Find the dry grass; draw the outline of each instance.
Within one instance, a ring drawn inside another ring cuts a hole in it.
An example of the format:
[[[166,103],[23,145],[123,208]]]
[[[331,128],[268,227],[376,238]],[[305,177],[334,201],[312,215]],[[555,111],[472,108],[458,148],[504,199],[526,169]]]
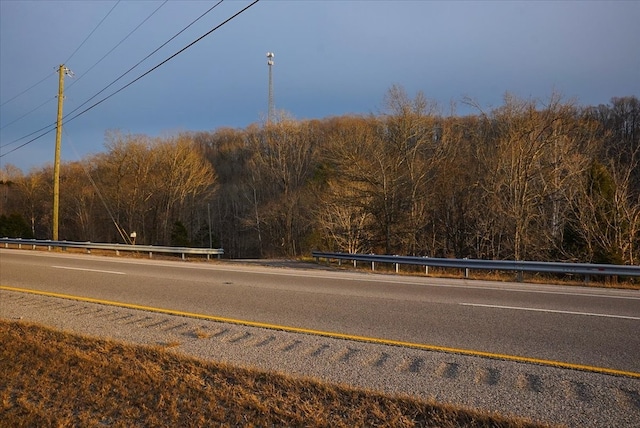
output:
[[[425,426],[442,427],[523,427],[535,426],[527,423],[406,398],[398,398],[341,387],[329,386],[315,381],[294,379],[286,376],[243,369],[186,358],[158,347],[135,346],[63,333],[32,324],[0,321],[0,425],[9,427],[75,426],[146,426],[220,426],[368,427],[382,426],[403,427]]]
[[[214,335],[198,327],[192,333],[193,336],[199,339],[207,339],[212,337]]]

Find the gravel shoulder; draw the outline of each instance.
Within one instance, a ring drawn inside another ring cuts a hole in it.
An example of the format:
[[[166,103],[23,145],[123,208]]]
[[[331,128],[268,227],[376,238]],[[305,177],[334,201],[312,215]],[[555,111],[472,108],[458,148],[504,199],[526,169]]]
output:
[[[637,427],[640,419],[640,383],[638,379],[484,358],[382,345],[237,325],[104,305],[2,290],[0,294],[0,317],[9,320],[21,319],[69,332],[139,344],[162,345],[176,352],[208,360],[313,378],[332,383],[349,385],[389,393],[435,399],[441,402],[527,418],[539,422],[579,427]]]

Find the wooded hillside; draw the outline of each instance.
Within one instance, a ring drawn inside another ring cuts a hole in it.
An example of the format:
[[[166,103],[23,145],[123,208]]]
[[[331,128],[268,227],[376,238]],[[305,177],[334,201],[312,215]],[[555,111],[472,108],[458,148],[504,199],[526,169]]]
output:
[[[544,102],[505,95],[503,106],[468,116],[444,115],[420,93],[411,99],[400,86],[389,89],[382,114],[335,117],[319,120],[295,120],[282,115],[275,123],[158,138],[112,132],[106,136],[106,152],[61,166],[60,239],[101,242],[125,242],[134,230],[139,244],[209,246],[210,235],[214,247],[223,247],[229,257],[269,257],[306,255],[313,249],[354,252],[491,259],[552,260],[638,264],[640,260],[640,103],[636,96],[612,99],[610,104],[583,108],[554,95]],[[0,236],[51,238],[52,166],[24,173],[8,165],[2,170]]]

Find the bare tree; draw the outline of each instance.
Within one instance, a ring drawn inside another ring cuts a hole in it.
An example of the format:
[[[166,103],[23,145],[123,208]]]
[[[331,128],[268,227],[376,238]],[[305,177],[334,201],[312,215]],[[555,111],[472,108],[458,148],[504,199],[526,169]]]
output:
[[[336,129],[329,133],[327,157],[336,168],[339,182],[350,183],[354,191],[350,197],[361,204],[377,225],[377,238],[383,251],[387,253],[406,253],[415,254],[423,244],[425,227],[428,223],[433,191],[429,188],[437,174],[438,165],[443,159],[443,148],[440,121],[435,113],[435,106],[430,105],[422,93],[418,93],[414,99],[410,99],[402,87],[392,86],[384,100],[387,113],[383,117],[355,118],[345,118],[336,122]],[[375,247],[375,239],[372,235],[371,241]],[[356,208],[357,202],[349,205]]]
[[[94,241],[96,238],[94,227],[100,223],[94,218],[97,214],[96,201],[97,203],[96,191],[93,186],[92,181],[89,160],[63,164],[61,170],[61,186],[64,190],[61,195],[61,216],[65,239],[78,240],[85,240]]]
[[[212,167],[188,134],[173,137],[153,139],[143,136],[128,136],[114,133],[109,136],[107,144],[108,152],[97,159],[98,186],[114,215],[119,228],[128,231],[123,238],[127,237],[129,232],[137,231],[141,242],[154,243],[169,243],[171,234],[170,225],[189,214],[185,212],[187,202],[195,203],[198,197],[205,195],[214,188],[215,174]]]
[[[162,231],[162,238],[164,242],[168,242],[170,235],[169,225],[172,219],[179,219],[188,196],[195,197],[200,194],[212,190],[215,182],[215,175],[211,166],[197,149],[192,140],[186,133],[177,137],[158,141],[154,148],[155,158],[153,180],[158,196],[157,201],[162,203],[163,209],[161,213]]]
[[[180,242],[204,244],[212,236],[231,257],[299,255],[319,246],[351,252],[377,252],[453,257],[584,260],[637,264],[640,241],[640,104],[636,97],[613,98],[610,104],[580,110],[554,93],[546,102],[519,99],[507,94],[503,106],[468,117],[443,117],[421,92],[410,98],[401,86],[392,86],[385,96],[382,114],[297,121],[285,116],[274,123],[157,138],[111,132],[106,135],[106,152],[62,166],[62,236],[125,242],[130,232],[137,231],[140,243],[168,243],[179,234]],[[49,236],[51,225],[51,168],[47,166],[24,175],[3,170],[1,213],[17,210],[29,223],[36,236]]]
[[[249,176],[254,182],[248,187],[254,191],[253,198],[258,210],[251,214],[259,227],[259,233],[269,235],[272,244],[279,245],[286,255],[298,255],[300,250],[300,240],[308,233],[310,226],[308,205],[306,200],[313,197],[308,191],[317,160],[316,141],[313,135],[313,127],[311,123],[297,123],[291,119],[283,117],[275,123],[270,124],[248,136],[248,141],[254,154],[250,164],[255,169]],[[255,186],[256,179],[260,179],[260,189]]]
[[[20,195],[18,205],[22,207],[30,225],[33,235],[37,237],[46,238],[50,238],[52,203],[52,180],[53,174],[47,174],[48,170],[37,170],[33,169],[25,176],[20,176],[15,179],[15,184]]]
[[[107,153],[100,155],[97,160],[96,175],[96,181],[98,185],[98,191],[102,192],[109,210],[113,213],[115,226],[107,239],[121,239],[127,241],[131,232],[136,231],[139,237],[138,242],[147,243],[152,234],[149,216],[151,209],[150,202],[158,189],[152,184],[152,175],[159,172],[154,170],[155,164],[151,139],[142,135],[125,135],[118,132],[108,132],[106,144]]]
[[[575,152],[580,141],[572,131],[575,126],[575,114],[571,103],[562,103],[559,95],[553,93],[547,106],[539,110],[536,100],[519,100],[507,93],[504,106],[493,111],[489,121],[494,134],[488,141],[480,159],[487,172],[481,184],[487,196],[488,207],[502,220],[501,227],[509,233],[510,239],[506,243],[511,254],[517,261],[527,257],[546,257],[537,250],[544,248],[545,239],[549,237],[559,239],[562,228],[562,220],[569,208],[563,189],[569,188],[588,163],[588,158]],[[551,229],[546,234],[545,225]]]
[[[359,199],[358,195],[362,192],[355,188],[358,184],[330,180],[326,185],[326,189],[321,198],[319,207],[316,212],[318,225],[324,232],[326,239],[332,247],[340,251],[350,253],[366,253],[371,251],[370,236],[370,231],[372,223],[372,216],[365,208],[366,202]]]
[[[575,199],[573,208],[576,222],[573,230],[580,238],[587,251],[586,257],[591,261],[604,263],[627,264],[637,264],[640,247],[640,200],[632,190],[631,185],[632,171],[639,166],[637,158],[630,163],[625,162],[626,168],[621,163],[611,159],[608,166],[596,161],[593,162]]]
[[[387,113],[383,118],[381,129],[383,139],[390,150],[392,170],[395,176],[393,180],[401,200],[400,204],[401,214],[401,231],[400,242],[403,252],[415,255],[422,239],[421,234],[430,220],[429,213],[433,204],[433,191],[431,187],[437,176],[439,167],[444,160],[447,147],[442,135],[443,127],[435,103],[430,103],[422,92],[418,92],[414,99],[410,98],[402,87],[395,85],[390,88],[385,98]]]

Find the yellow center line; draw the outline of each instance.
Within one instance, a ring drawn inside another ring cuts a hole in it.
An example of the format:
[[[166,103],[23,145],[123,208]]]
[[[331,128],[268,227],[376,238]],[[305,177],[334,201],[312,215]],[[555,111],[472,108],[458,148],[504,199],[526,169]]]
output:
[[[229,318],[147,306],[72,295],[28,289],[6,286],[0,286],[0,290],[27,293],[49,297],[62,298],[89,303],[93,303],[171,315],[187,317],[225,323],[297,333],[356,341],[375,344],[396,346],[431,351],[450,353],[468,356],[480,357],[561,368],[592,372],[603,374],[636,378],[640,379],[640,373],[601,367],[549,360],[520,356],[432,345],[370,337],[281,325]]]

